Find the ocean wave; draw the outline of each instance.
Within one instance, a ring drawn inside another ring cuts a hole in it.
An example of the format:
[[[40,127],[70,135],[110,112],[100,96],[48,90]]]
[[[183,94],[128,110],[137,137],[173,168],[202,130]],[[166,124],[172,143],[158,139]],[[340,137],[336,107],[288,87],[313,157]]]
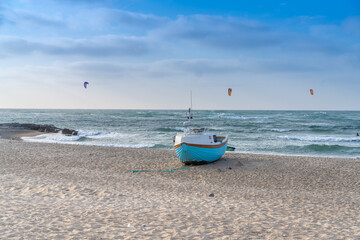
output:
[[[99,136],[106,134],[106,132],[95,132],[81,131],[82,130],[78,131],[78,135],[80,136],[89,137],[94,136],[92,137]]]
[[[235,120],[249,120],[256,119],[254,120],[265,119],[269,119],[269,117],[252,116],[239,116],[223,115],[219,114],[218,117],[221,118]]]
[[[211,126],[213,127],[206,128],[206,130],[211,131],[222,131],[225,129],[222,127],[215,127]]]
[[[237,116],[232,113],[217,113],[219,114],[205,115],[199,115],[198,118],[213,119],[218,119],[218,118],[234,120],[244,120],[261,119],[268,119],[271,117],[265,116]]]
[[[111,147],[115,147],[132,148],[153,148],[157,145],[153,144],[139,144],[135,145],[119,144],[85,144],[83,145],[94,146],[100,146]]]
[[[76,135],[70,135],[70,136],[59,133],[51,133],[47,134],[42,134],[37,136],[31,137],[22,137],[22,140],[26,141],[37,142],[46,142],[50,143],[65,142],[73,142],[78,141],[83,138],[84,138],[84,136]]]
[[[135,148],[153,148],[157,146],[154,144],[116,144],[96,142],[90,142],[82,141],[80,140],[85,140],[85,137],[81,136],[68,136],[61,134],[55,133],[53,134],[46,134],[40,135],[33,137],[22,137],[22,140],[28,142],[50,143],[56,143],[67,144],[78,145],[97,146],[114,147]]]
[[[296,125],[305,126],[306,126],[310,128],[325,127],[335,127],[337,126],[331,123],[319,122],[316,123],[310,122],[308,123],[299,123]]]
[[[351,137],[347,138],[343,137],[326,137],[308,136],[279,136],[278,138],[286,140],[296,141],[313,142],[360,142],[360,137]]]
[[[33,137],[25,137],[21,138],[25,141],[42,142],[54,142],[58,143],[65,142],[73,142],[84,141],[94,139],[119,139],[131,136],[136,136],[134,135],[121,133],[113,132],[92,132],[80,131],[79,130],[78,135],[66,135],[59,133],[52,133],[44,134]]]
[[[290,152],[294,152],[311,153],[312,152],[329,154],[346,152],[347,153],[360,153],[360,151],[358,147],[343,146],[342,145],[334,144],[308,144],[310,145],[300,146],[289,145],[285,147],[286,149],[292,151]]]
[[[312,145],[307,145],[302,147],[303,149],[308,150],[319,152],[337,152],[343,150],[345,150],[358,149],[358,148],[343,146],[339,145],[335,144],[337,145],[318,144],[310,144]]]
[[[98,139],[107,138],[118,139],[132,136],[136,136],[136,134],[131,134],[115,132],[106,132],[98,131],[100,132],[83,131],[79,131],[78,134],[78,136],[85,137],[91,139]]]
[[[289,132],[293,130],[289,129],[271,129],[271,131],[276,132]]]
[[[185,128],[183,127],[164,127],[160,128],[156,128],[155,131],[166,132],[181,132],[185,130]]]

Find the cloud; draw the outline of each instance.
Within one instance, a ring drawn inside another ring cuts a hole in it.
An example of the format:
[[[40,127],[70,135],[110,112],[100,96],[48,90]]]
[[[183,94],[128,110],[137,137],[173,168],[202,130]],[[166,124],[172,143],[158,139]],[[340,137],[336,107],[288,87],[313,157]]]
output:
[[[174,19],[167,17],[108,8],[85,8],[81,3],[72,14],[67,4],[63,4],[60,11],[61,15],[52,14],[53,10],[49,11],[48,16],[28,11],[18,10],[7,11],[6,18],[15,24],[13,29],[5,28],[10,34],[18,37],[4,37],[0,39],[0,45],[4,53],[15,54],[27,54],[38,53],[52,55],[71,55],[91,57],[124,56],[142,56],[159,57],[160,53],[165,58],[180,58],[189,57],[206,58],[210,55],[216,55],[220,58],[242,54],[274,56],[281,56],[297,54],[307,57],[311,55],[322,54],[335,56],[345,54],[357,54],[353,42],[345,40],[339,41],[339,33],[345,29],[350,32],[356,32],[359,23],[358,18],[350,18],[343,22],[343,29],[336,25],[311,25],[315,21],[319,21],[320,17],[302,16],[292,18],[280,26],[273,22],[267,23],[246,18],[203,15],[178,16]],[[179,66],[190,69],[197,66],[188,66],[178,62]],[[294,27],[296,21],[302,25],[301,29]],[[201,75],[201,70],[193,70]],[[54,36],[50,40],[47,35]],[[304,26],[309,28],[304,32]],[[52,1],[58,3],[61,1]]]
[[[52,27],[50,28],[64,27],[66,24],[61,20],[53,19],[48,17],[30,13],[31,12],[23,11],[18,11],[16,14],[17,22],[34,25],[38,25],[44,27]]]
[[[118,63],[99,61],[86,61],[76,62],[69,64],[65,64],[63,67],[80,74],[95,76],[97,77],[106,76],[106,78],[113,76],[136,76],[136,78],[163,80],[170,81],[177,81],[182,78],[185,82],[189,77],[198,79],[202,78],[206,80],[215,79],[220,82],[219,79],[225,79],[230,76],[238,76],[243,74],[252,75],[277,74],[287,74],[291,73],[312,74],[324,72],[329,73],[327,66],[331,65],[334,71],[348,65],[348,59],[328,61],[316,65],[316,61],[309,60],[304,62],[302,59],[271,59],[251,58],[246,60],[230,59],[169,59],[148,63],[144,62],[128,63]]]
[[[214,75],[224,75],[237,73],[244,70],[239,61],[235,60],[223,60],[201,59],[169,59],[167,60],[159,61],[152,64],[150,70],[150,75],[161,76],[164,71],[169,75],[174,76],[179,74],[186,75],[193,75],[197,77],[204,77]]]
[[[4,37],[0,38],[0,48],[3,48],[3,51],[12,54],[21,54],[19,55],[37,53],[53,55],[76,55],[94,57],[100,57],[132,55],[138,56],[146,54],[149,50],[148,44],[143,39],[134,37],[104,36],[87,39],[66,39],[43,41],[31,40],[20,38]]]
[[[215,16],[201,15],[194,15],[192,16],[179,16],[176,20],[171,22],[164,28],[154,32],[163,38],[168,38],[182,40],[204,45],[227,49],[240,49],[266,47],[268,46],[277,45],[284,41],[281,33],[274,31],[267,25],[260,22],[241,18]]]
[[[81,33],[87,35],[99,32],[106,34],[115,30],[133,32],[146,31],[160,26],[167,22],[169,18],[153,15],[133,12],[112,8],[96,7],[98,8],[85,7],[80,4],[80,5],[71,6],[66,4],[61,4],[55,1],[56,5],[45,5],[50,1],[43,1],[46,11],[41,13],[36,9],[30,8],[24,10],[8,7],[2,9],[0,5],[0,24],[6,20],[7,23],[14,25],[11,31],[18,30],[20,35],[22,29],[28,30],[31,27],[36,27],[35,32],[40,29],[43,28],[53,29],[52,34],[61,35],[61,34],[74,35]],[[58,7],[58,11],[54,10]]]
[[[148,30],[159,28],[168,21],[168,18],[154,15],[125,11],[117,9],[101,8],[96,9],[82,9],[70,16],[68,16],[66,20],[70,29],[67,29],[75,34],[82,33],[86,35],[91,34],[96,34],[101,33],[106,34],[110,32],[114,34],[122,33],[125,34],[140,35],[144,36]]]
[[[124,26],[140,28],[146,28],[144,29],[150,28],[157,27],[161,25],[168,20],[167,18],[163,17],[156,16],[151,14],[144,14],[113,9],[102,9],[101,11],[101,15],[104,20],[109,24],[121,26]]]
[[[37,26],[50,28],[54,28],[65,27],[66,23],[62,20],[61,19],[57,19],[46,16],[41,15],[32,13],[28,11],[20,10],[16,10],[6,9],[6,11],[4,11],[4,18],[6,18],[9,23],[15,24],[21,26]]]
[[[234,52],[259,52],[264,50],[269,51],[293,54],[298,53],[302,54],[306,53],[310,54],[317,53],[333,55],[348,53],[350,49],[345,42],[338,42],[338,37],[329,35],[329,38],[323,38],[324,35],[315,33],[327,28],[323,25],[317,25],[313,26],[308,22],[312,19],[318,21],[317,17],[312,18],[303,16],[297,19],[294,18],[290,21],[305,21],[302,19],[307,19],[308,28],[313,31],[309,33],[300,30],[292,29],[290,25],[285,29],[274,25],[266,24],[262,22],[243,18],[200,15],[194,15],[192,16],[179,16],[176,20],[169,22],[165,27],[157,29],[151,32],[151,35],[160,39],[167,39],[170,41],[178,41],[202,48],[207,48],[212,50],[224,50]],[[351,29],[357,29],[356,21],[351,21]]]

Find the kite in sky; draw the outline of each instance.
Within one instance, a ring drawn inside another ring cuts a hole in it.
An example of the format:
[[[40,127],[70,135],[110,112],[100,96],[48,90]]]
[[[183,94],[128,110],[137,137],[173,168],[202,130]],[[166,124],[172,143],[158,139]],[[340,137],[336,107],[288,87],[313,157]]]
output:
[[[231,96],[232,90],[232,88],[229,88],[228,91],[228,95]]]
[[[89,83],[88,82],[84,82],[84,87],[87,88],[87,86]]]
[[[311,96],[312,95],[314,95],[314,93],[313,89],[310,89]]]

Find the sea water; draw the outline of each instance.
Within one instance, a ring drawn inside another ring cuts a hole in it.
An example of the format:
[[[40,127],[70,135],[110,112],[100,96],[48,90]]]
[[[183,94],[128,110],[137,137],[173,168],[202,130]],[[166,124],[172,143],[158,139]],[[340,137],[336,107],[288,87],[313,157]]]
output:
[[[236,148],[235,152],[263,154],[310,156],[337,157],[349,158],[360,157],[360,137],[356,135],[360,132],[360,111],[243,111],[221,111],[193,110],[193,126],[205,127],[206,131],[219,135],[229,135],[229,145]],[[118,147],[173,149],[172,137],[184,130],[183,124],[186,120],[185,116],[186,110],[24,110],[0,109],[0,123],[23,123],[52,124],[57,127],[74,129],[79,131],[78,136],[66,136],[62,134],[47,134],[29,138],[24,138],[24,141],[105,146]]]

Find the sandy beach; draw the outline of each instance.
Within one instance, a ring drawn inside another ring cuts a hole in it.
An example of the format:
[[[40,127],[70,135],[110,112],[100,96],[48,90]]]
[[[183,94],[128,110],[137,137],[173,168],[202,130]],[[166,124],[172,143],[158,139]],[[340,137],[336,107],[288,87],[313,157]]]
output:
[[[360,239],[360,159],[342,159],[275,156],[228,153],[220,160],[212,164],[194,166],[169,172],[155,172],[159,170],[168,170],[185,167],[178,160],[173,150],[138,149],[37,143],[32,143],[9,139],[3,137],[0,142],[0,239]],[[135,170],[156,170],[153,172],[132,172]]]

